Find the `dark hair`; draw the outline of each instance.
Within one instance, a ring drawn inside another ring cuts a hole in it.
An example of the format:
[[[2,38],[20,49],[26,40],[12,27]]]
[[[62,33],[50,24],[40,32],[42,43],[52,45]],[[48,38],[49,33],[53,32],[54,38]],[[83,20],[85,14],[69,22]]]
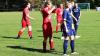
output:
[[[25,0],[23,3],[23,8],[25,8],[28,4],[28,3],[32,4],[31,3],[29,0]]]
[[[48,7],[46,6],[49,5],[49,2],[45,2],[44,7]]]
[[[61,7],[60,6],[60,4],[57,4],[57,8]]]
[[[28,1],[24,1],[23,3],[22,10],[26,7],[27,7],[28,3],[31,3]],[[31,7],[29,10],[31,10],[33,8]]]
[[[28,2],[26,0],[23,4],[23,8],[25,8],[28,4]]]

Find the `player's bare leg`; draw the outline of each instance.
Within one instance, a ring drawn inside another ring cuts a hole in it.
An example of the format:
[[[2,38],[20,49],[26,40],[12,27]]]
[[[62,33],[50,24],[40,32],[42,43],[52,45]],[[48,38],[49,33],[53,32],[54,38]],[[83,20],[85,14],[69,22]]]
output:
[[[56,27],[56,33],[57,33],[61,25],[61,23],[58,23]]]
[[[31,40],[32,38],[32,26],[30,26],[32,25],[28,26],[28,33]]]

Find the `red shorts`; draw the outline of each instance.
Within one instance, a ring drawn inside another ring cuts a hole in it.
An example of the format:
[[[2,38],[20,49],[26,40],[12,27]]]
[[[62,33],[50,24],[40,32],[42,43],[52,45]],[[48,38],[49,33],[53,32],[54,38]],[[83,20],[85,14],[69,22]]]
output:
[[[28,20],[22,19],[22,27],[24,27],[24,28],[31,25],[30,21],[31,20],[27,19]]]
[[[43,31],[43,36],[46,37],[52,37],[53,31],[51,22],[47,22],[49,23],[45,23],[42,25]]]

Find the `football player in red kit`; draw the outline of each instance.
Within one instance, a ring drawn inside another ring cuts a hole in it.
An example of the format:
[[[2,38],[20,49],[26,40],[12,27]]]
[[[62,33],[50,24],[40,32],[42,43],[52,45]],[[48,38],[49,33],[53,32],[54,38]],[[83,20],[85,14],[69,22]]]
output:
[[[57,33],[59,28],[60,28],[63,20],[62,20],[63,8],[63,4],[57,4],[56,12],[55,12],[57,16],[57,18],[55,19],[57,19],[56,32]]]
[[[54,50],[54,43],[52,35],[53,35],[53,31],[52,27],[51,16],[52,13],[55,8],[54,6],[53,8],[51,2],[45,2],[44,6],[41,10],[43,18],[43,22],[42,26],[44,39],[43,42],[43,50],[45,53],[46,49],[46,47],[48,36],[49,38],[50,50]]]
[[[31,4],[27,2],[25,2],[24,5],[23,10],[23,14],[21,24],[22,22],[22,27],[18,33],[17,39],[19,39],[23,32],[26,28],[27,26],[28,28],[28,33],[31,40],[32,36],[32,28],[31,24],[30,19],[34,19],[33,18],[29,16],[29,12],[30,10]]]

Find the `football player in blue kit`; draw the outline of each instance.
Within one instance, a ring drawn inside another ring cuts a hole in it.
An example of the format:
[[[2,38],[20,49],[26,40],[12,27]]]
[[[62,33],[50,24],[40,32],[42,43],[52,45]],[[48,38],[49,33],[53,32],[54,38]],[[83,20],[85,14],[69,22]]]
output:
[[[70,7],[71,3],[66,3],[65,8],[63,12],[63,16],[62,14],[63,18],[63,29],[62,27],[63,31],[62,29],[64,37],[63,49],[63,53],[64,55],[62,56],[69,56],[67,52],[68,42],[69,38],[70,39],[71,53],[72,54],[76,54],[78,52],[75,52],[74,43],[74,37],[75,39],[74,34],[74,30],[73,32],[74,28],[73,19],[70,11]]]
[[[77,32],[80,20],[80,16],[81,12],[80,14],[80,8],[79,8],[77,3],[75,3],[73,8],[72,11],[72,12],[74,16],[77,20],[77,22],[74,18],[73,20],[75,31],[74,36],[76,37],[74,38],[79,38],[81,36],[77,36]]]

